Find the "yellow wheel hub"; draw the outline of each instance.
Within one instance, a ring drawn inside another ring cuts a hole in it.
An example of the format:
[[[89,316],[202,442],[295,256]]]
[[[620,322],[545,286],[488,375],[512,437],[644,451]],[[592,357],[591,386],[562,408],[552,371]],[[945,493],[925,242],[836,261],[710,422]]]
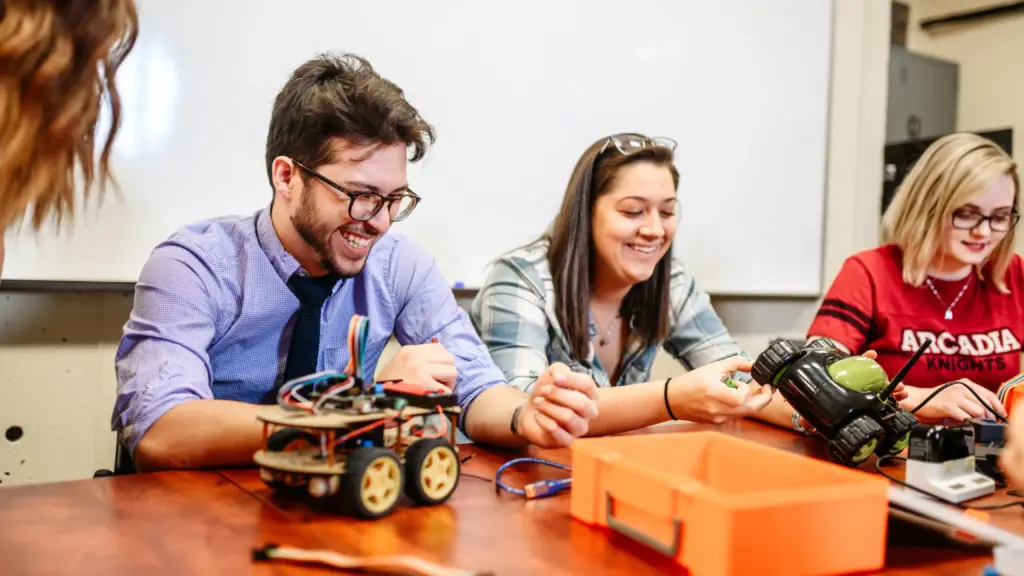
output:
[[[454,488],[457,477],[457,457],[451,449],[446,446],[437,446],[429,451],[424,459],[420,472],[420,482],[423,493],[431,499],[441,499],[448,495]]]
[[[372,462],[363,475],[361,485],[360,496],[366,509],[373,513],[380,513],[390,508],[398,499],[401,489],[401,471],[397,463],[394,459],[386,457],[379,457]]]

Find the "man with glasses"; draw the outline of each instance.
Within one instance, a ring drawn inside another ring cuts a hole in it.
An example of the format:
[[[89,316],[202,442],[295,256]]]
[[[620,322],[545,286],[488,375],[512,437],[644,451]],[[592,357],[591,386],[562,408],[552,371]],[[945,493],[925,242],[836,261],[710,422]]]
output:
[[[112,424],[138,468],[147,470],[245,465],[262,443],[262,428],[256,417],[260,404],[275,403],[282,383],[323,370],[343,370],[349,359],[349,325],[354,314],[370,318],[364,362],[365,373],[373,374],[381,353],[393,334],[403,346],[378,375],[378,380],[397,380],[455,391],[463,411],[458,425],[473,441],[506,445],[564,445],[587,431],[587,422],[596,414],[594,382],[560,364],[541,376],[550,383],[542,400],[562,406],[558,420],[539,413],[530,397],[505,383],[430,255],[404,236],[388,233],[392,224],[409,217],[421,199],[407,182],[406,163],[422,158],[435,133],[392,83],[380,77],[364,59],[349,55],[315,57],[296,70],[275,99],[266,147],[266,163],[273,194],[270,206],[247,218],[220,218],[189,225],[159,245],[143,268],[136,290],[135,305],[116,356],[118,391]]]

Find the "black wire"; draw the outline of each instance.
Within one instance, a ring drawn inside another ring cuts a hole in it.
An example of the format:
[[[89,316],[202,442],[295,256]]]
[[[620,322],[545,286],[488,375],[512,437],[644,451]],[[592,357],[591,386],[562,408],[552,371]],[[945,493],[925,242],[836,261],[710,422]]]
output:
[[[999,414],[972,388],[965,382],[957,380],[957,381],[947,383],[940,386],[936,389],[918,405],[910,411],[912,414],[917,412],[937,395],[947,388],[957,385],[962,385],[981,403],[982,407],[992,414],[998,420],[1005,423],[1008,420]]]
[[[992,510],[1008,508],[1015,506],[1024,506],[1024,499],[1020,499],[997,504],[977,506],[971,506],[947,500],[934,494],[900,480],[887,473],[881,468],[885,461],[894,460],[906,462],[907,458],[891,455],[884,455],[877,458],[875,463],[876,469],[882,476],[895,483],[913,490],[930,497],[965,510]],[[1019,496],[1011,491],[1007,494],[1013,496]]]

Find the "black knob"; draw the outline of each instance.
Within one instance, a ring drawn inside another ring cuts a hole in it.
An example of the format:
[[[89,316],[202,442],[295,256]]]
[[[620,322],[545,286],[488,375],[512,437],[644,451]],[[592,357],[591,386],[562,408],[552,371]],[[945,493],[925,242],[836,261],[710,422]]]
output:
[[[777,374],[789,365],[798,351],[797,347],[791,342],[787,340],[781,340],[774,343],[761,353],[753,363],[752,374],[754,380],[763,385],[773,383]]]

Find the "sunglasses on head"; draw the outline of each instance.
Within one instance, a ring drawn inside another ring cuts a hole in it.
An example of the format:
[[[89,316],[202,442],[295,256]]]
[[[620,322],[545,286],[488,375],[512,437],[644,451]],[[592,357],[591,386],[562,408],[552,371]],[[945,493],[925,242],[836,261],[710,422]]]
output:
[[[627,155],[647,148],[662,147],[674,152],[677,145],[676,141],[666,137],[655,137],[651,138],[635,135],[622,135],[610,137],[606,140],[599,153],[599,155],[605,152],[610,146],[614,146],[620,153]]]

